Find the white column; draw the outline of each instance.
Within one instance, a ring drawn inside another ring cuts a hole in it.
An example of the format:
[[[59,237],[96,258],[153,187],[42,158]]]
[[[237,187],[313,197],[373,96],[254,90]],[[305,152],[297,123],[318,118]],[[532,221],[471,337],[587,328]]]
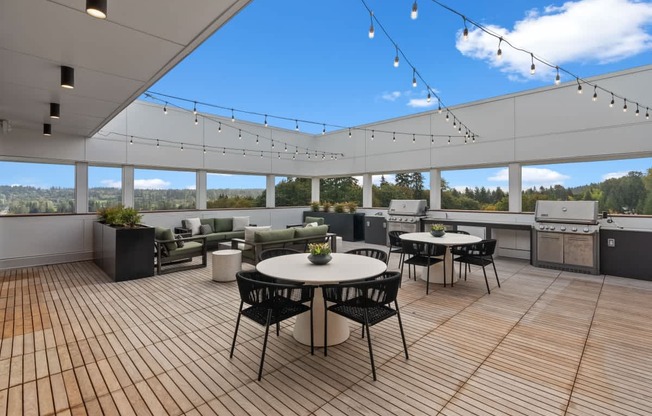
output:
[[[372,207],[373,203],[372,194],[373,189],[372,186],[372,174],[363,174],[363,207]]]
[[[441,209],[441,169],[430,169],[430,209]]]
[[[316,177],[313,177],[311,183],[311,201],[320,201],[320,178]]]
[[[88,163],[84,162],[75,162],[75,207],[76,213],[88,213]]]
[[[122,168],[122,204],[126,207],[134,207],[134,166],[124,165]]]
[[[207,172],[204,170],[199,170],[196,174],[196,209],[202,210],[207,208]]]
[[[271,208],[275,207],[275,175],[266,175],[266,207]]]
[[[508,165],[509,173],[509,212],[522,212],[522,168],[521,164],[517,163],[512,163]]]

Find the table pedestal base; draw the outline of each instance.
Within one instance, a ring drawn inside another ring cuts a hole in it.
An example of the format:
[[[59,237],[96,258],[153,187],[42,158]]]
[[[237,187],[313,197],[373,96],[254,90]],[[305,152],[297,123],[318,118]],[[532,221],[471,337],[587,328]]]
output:
[[[445,257],[444,261],[430,266],[430,275],[429,279],[430,283],[439,284],[444,284],[444,274],[443,267],[445,261],[446,264],[446,284],[451,284],[451,273],[453,270],[453,264],[451,252],[447,251]],[[421,268],[417,267],[417,270],[421,269],[419,276],[420,280],[426,281],[427,276],[427,272],[425,268]],[[456,269],[453,278],[453,282],[457,282],[459,279],[457,270]]]
[[[316,288],[314,293],[313,310],[313,320],[314,342],[315,347],[324,347],[324,315],[325,311],[324,306],[323,296],[321,288]],[[329,312],[328,319],[328,346],[337,345],[347,340],[350,335],[349,324],[347,319],[339,315]],[[306,312],[296,317],[293,335],[296,340],[302,344],[310,346],[310,312]]]

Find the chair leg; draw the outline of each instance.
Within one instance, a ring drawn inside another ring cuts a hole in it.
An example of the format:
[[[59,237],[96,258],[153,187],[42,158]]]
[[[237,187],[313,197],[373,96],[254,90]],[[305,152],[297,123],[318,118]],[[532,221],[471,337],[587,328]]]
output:
[[[237,335],[238,333],[241,315],[241,313],[243,305],[243,301],[241,301],[235,329],[233,338],[232,343],[232,345],[230,353],[230,358],[232,358],[236,342]]]
[[[261,359],[258,376],[258,381],[260,381],[262,377],[262,374],[265,356],[267,342],[268,338],[270,323],[272,315],[272,311],[271,308],[268,312],[267,317],[265,334],[263,346],[262,350]]]
[[[429,276],[430,268],[430,264],[428,261],[427,270],[427,276],[426,283],[427,281],[426,289],[426,293],[428,296],[429,290]],[[416,272],[415,273],[416,275]]]
[[[496,278],[498,285],[499,289],[501,287],[500,284],[499,278],[498,277],[497,272],[494,261],[493,260],[493,256],[491,256],[492,265],[493,267]]]
[[[486,285],[488,292],[488,294],[490,294],[490,290],[486,273],[485,267],[483,264],[482,268],[485,280]]]
[[[276,324],[276,332],[277,338],[280,334],[280,324],[278,321]]]
[[[401,282],[403,279],[404,264],[402,264],[400,265],[401,275]],[[408,270],[409,272],[409,268],[408,266]]]
[[[328,344],[327,339],[327,335],[328,307],[326,300],[324,299],[324,350],[324,354],[325,358],[327,355],[327,348]]]
[[[365,334],[364,336],[365,328],[364,322],[361,327],[361,338],[363,338],[364,340]]]
[[[314,340],[313,319],[313,299],[311,299],[310,304],[310,333],[311,351],[311,355],[314,355]]]
[[[399,308],[396,299],[395,302],[395,307],[399,324],[400,331],[404,348],[406,359],[409,359],[407,346],[404,334],[401,317],[400,316]]]
[[[368,322],[368,317],[367,310],[365,310],[364,319],[365,317],[365,326],[367,334],[367,336],[369,351],[370,358],[372,370],[373,380],[376,381],[376,375],[374,362],[373,353],[371,342],[370,332]]]

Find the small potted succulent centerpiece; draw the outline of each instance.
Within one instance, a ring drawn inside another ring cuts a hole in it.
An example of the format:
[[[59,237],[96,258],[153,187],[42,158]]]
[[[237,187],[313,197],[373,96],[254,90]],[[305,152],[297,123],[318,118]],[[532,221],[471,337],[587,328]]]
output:
[[[442,237],[445,233],[445,226],[442,224],[432,224],[431,228],[431,232],[432,236],[437,237]]]
[[[328,263],[332,259],[331,255],[331,249],[329,243],[312,243],[308,245],[309,253],[308,259],[314,264],[319,265],[323,265]]]

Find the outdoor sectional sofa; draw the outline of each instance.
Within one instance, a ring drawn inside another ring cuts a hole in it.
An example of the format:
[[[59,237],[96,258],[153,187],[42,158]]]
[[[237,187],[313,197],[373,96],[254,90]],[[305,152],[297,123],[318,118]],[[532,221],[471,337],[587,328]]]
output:
[[[330,242],[332,252],[336,252],[336,235],[332,233],[328,233],[328,225],[322,225],[313,227],[298,227],[276,230],[266,230],[253,232],[253,240],[248,240],[237,238],[232,238],[231,243],[233,249],[238,249],[242,251],[242,261],[255,265],[258,261],[259,254],[264,250],[272,248],[291,248],[304,252],[308,243],[323,242]]]
[[[219,243],[227,242],[235,238],[243,239],[245,235],[244,232],[244,226],[249,226],[248,217],[231,217],[227,218],[203,218],[199,219],[201,225],[209,225],[212,232],[201,235],[206,237],[207,250],[218,249]],[[176,227],[174,232],[185,236],[190,235],[195,236],[200,234],[193,234],[191,226],[187,220],[182,220],[182,227]],[[235,220],[237,230],[234,230],[234,218]]]

